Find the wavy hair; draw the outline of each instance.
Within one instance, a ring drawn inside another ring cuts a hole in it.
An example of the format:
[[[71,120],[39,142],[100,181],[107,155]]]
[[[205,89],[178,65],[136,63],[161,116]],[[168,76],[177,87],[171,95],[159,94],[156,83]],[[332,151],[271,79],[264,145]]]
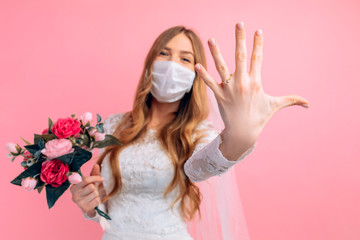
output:
[[[179,108],[175,115],[174,119],[160,128],[157,137],[171,158],[175,170],[173,178],[164,194],[164,197],[178,186],[180,190],[179,195],[173,203],[172,209],[176,202],[180,200],[182,218],[192,220],[198,210],[200,217],[200,205],[202,196],[199,189],[184,173],[184,164],[188,158],[192,155],[196,145],[202,140],[203,134],[197,127],[209,115],[208,101],[205,83],[201,79],[197,73],[191,91],[185,94],[180,103]],[[137,88],[132,110],[124,115],[121,122],[116,128],[113,134],[116,137],[123,143],[123,146],[108,146],[96,162],[100,165],[108,153],[114,181],[113,189],[102,200],[103,203],[122,189],[121,173],[118,158],[119,153],[130,144],[144,135],[150,120],[150,111],[152,96],[150,92],[152,84],[152,77],[151,71],[154,60],[160,53],[169,41],[175,36],[183,33],[188,37],[192,44],[194,52],[195,63],[201,63],[206,69],[206,62],[203,44],[197,34],[192,30],[188,29],[183,26],[176,26],[166,30],[160,34],[153,44],[145,60],[144,67]],[[195,141],[192,136],[196,136]]]

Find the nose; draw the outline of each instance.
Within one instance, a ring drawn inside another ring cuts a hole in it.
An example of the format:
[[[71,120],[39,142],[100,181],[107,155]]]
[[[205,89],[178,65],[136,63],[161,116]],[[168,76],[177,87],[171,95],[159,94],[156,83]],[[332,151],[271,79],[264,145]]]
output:
[[[173,54],[172,56],[171,54],[170,61],[171,61],[175,62],[179,64],[181,64],[181,60],[180,56],[176,55],[178,54]]]

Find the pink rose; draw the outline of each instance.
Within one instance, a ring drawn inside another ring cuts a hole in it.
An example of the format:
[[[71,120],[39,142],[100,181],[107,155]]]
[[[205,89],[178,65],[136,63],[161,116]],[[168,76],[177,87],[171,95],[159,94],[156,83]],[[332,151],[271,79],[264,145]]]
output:
[[[97,132],[95,128],[91,129],[89,132],[90,136],[94,136],[95,137],[95,141],[103,141],[105,139],[105,135],[107,134],[103,133]]]
[[[105,138],[105,133],[96,132],[95,135],[95,141],[103,141]]]
[[[82,182],[82,177],[77,172],[73,172],[68,178],[69,182],[72,184],[77,184],[81,182]]]
[[[75,150],[72,148],[72,144],[70,140],[66,139],[56,139],[49,141],[45,144],[45,148],[40,152],[47,156],[47,160],[50,160],[69,153],[73,152]]]
[[[16,146],[18,145],[10,142],[6,144],[5,147],[7,150],[8,151],[13,153],[17,153],[18,151]]]
[[[75,136],[79,134],[81,130],[80,126],[81,126],[80,122],[70,117],[68,118],[61,118],[56,121],[52,128],[52,132],[59,138],[67,138],[71,136]]]
[[[81,115],[81,120],[83,124],[84,125],[85,125],[89,122],[91,122],[92,118],[92,113],[88,112],[86,112]]]
[[[96,132],[97,132],[95,128],[92,128],[89,132],[90,136],[94,136]]]
[[[24,161],[26,161],[33,157],[33,156],[30,152],[26,150],[23,154]]]
[[[25,190],[29,191],[34,190],[34,189],[36,186],[37,182],[34,178],[30,177],[26,177],[28,178],[23,179],[22,178],[21,185]]]
[[[58,187],[62,185],[67,179],[66,175],[69,170],[69,166],[61,161],[57,159],[54,159],[50,161],[44,161],[42,164],[40,179],[47,184],[49,184],[54,187]]]

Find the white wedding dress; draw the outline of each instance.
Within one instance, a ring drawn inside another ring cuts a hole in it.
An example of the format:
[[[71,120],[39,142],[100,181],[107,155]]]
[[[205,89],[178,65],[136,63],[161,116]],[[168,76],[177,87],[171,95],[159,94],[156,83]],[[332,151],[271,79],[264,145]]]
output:
[[[142,139],[136,141],[122,150],[119,156],[119,163],[123,185],[121,192],[110,199],[104,204],[100,204],[100,209],[104,209],[113,220],[108,221],[110,226],[103,234],[102,240],[193,240],[187,230],[187,223],[180,218],[180,200],[176,203],[172,212],[171,205],[178,195],[180,189],[176,188],[164,198],[164,193],[173,178],[174,168],[170,159],[156,137],[156,130],[150,129]],[[185,174],[194,182],[202,181],[212,176],[221,175],[252,152],[253,146],[236,161],[229,161],[222,155],[218,147],[222,139],[210,121],[205,121],[198,127],[205,129],[207,134],[206,142],[197,145],[195,151],[185,164],[184,169]],[[101,174],[104,178],[104,187],[107,194],[112,189],[113,181],[108,156],[106,156],[101,166]],[[107,134],[112,134],[124,115],[120,113],[109,116],[104,122],[104,129]],[[92,218],[84,214],[85,219],[103,223],[104,219],[97,214]]]

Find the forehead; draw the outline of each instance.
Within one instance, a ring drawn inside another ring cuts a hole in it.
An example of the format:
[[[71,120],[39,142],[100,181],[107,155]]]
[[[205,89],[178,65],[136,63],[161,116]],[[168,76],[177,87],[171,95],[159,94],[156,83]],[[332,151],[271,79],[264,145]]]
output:
[[[190,40],[184,33],[180,33],[172,38],[165,46],[167,48],[178,51],[185,51],[194,52],[192,44]]]

